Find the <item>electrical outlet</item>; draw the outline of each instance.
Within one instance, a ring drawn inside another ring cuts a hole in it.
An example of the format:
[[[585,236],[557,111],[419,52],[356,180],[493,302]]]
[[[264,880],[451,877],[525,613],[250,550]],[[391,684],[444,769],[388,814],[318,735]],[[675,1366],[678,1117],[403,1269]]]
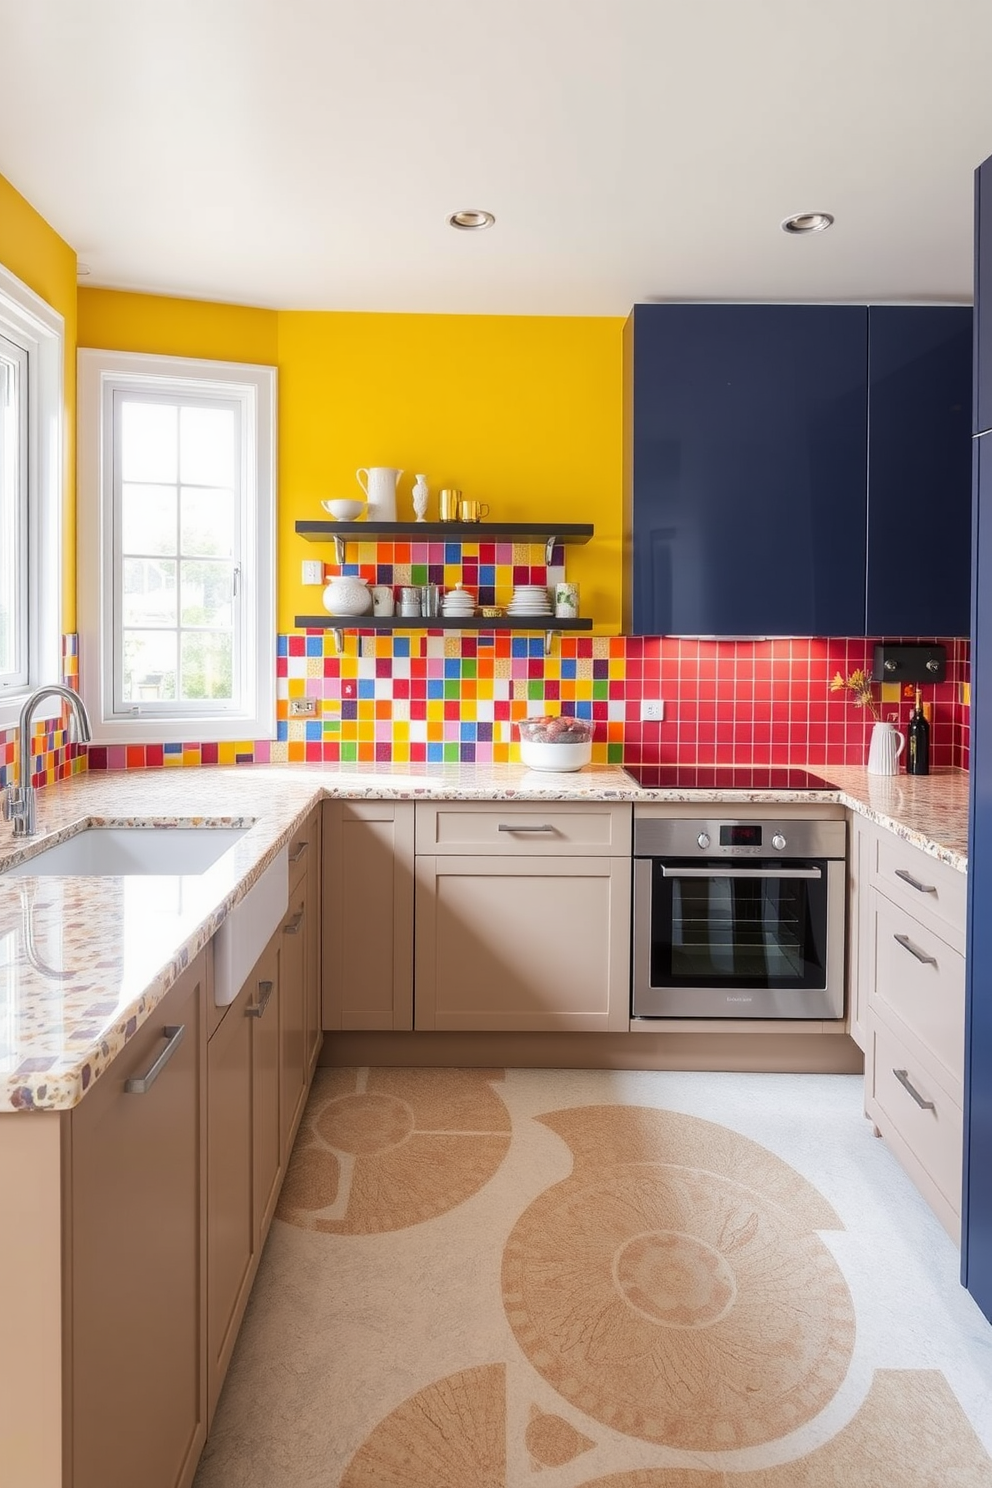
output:
[[[323,585],[324,579],[324,568],[322,560],[303,560],[302,565],[302,584],[307,585]]]
[[[314,696],[289,699],[289,717],[316,717],[318,710],[318,700]]]
[[[643,699],[641,705],[641,721],[660,722],[664,720],[664,702],[660,699]]]

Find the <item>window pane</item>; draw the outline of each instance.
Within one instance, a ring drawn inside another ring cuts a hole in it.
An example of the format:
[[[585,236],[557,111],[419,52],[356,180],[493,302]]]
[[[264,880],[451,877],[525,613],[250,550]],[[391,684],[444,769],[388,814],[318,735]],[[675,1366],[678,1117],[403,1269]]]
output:
[[[125,483],[122,489],[122,549],[125,554],[175,555],[177,551],[176,504],[176,490],[174,486],[148,485]]]
[[[232,637],[229,632],[183,632],[182,637],[182,696],[183,700],[204,699],[229,700],[233,697],[233,652]]]
[[[138,703],[142,701],[174,700],[176,696],[177,638],[175,631],[125,631],[123,637],[123,699],[125,703]]]
[[[232,623],[232,569],[229,563],[186,561],[181,564],[181,625],[189,626],[229,627]]]
[[[124,626],[175,626],[177,622],[176,563],[168,560],[132,558],[124,560],[123,569],[122,621]]]
[[[230,489],[184,488],[181,493],[181,551],[187,555],[217,556],[230,557],[234,550],[234,492]]]
[[[235,484],[235,414],[232,408],[183,407],[180,416],[180,478],[184,484],[229,487]]]
[[[28,682],[28,585],[29,579],[27,537],[29,517],[25,451],[27,442],[27,358],[23,350],[0,336],[0,678],[7,687]]]
[[[176,482],[178,471],[178,409],[174,406],[123,400],[121,404],[121,477],[125,482]]]
[[[18,512],[17,495],[16,426],[16,398],[13,366],[0,356],[0,674],[12,674],[16,669],[18,616],[17,611]]]

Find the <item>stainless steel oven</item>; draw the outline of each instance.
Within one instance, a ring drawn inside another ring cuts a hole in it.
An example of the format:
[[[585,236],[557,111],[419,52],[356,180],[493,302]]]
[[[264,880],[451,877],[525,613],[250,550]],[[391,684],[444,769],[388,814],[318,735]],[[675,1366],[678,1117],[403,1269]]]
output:
[[[633,1017],[837,1019],[844,1015],[844,986],[846,825],[842,820],[798,818],[639,818],[634,814]]]

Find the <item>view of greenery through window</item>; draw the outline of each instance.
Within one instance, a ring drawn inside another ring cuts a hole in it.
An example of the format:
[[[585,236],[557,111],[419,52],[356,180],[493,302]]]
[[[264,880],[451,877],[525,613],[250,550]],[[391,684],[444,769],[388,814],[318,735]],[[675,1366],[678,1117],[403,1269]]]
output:
[[[119,506],[120,595],[119,619],[123,653],[123,704],[202,700],[231,700],[234,694],[236,581],[240,564],[234,494],[238,478],[239,414],[233,404],[174,402],[122,394],[119,424],[121,435]]]

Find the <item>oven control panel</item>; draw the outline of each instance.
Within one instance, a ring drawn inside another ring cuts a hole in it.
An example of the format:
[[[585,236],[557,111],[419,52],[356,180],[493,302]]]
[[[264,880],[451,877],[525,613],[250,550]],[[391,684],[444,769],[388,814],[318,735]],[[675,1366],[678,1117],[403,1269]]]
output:
[[[773,857],[833,859],[846,855],[846,825],[843,821],[818,819],[758,820],[667,818],[640,818],[634,817],[634,855],[638,857],[670,857],[689,858],[704,855],[711,858]]]

